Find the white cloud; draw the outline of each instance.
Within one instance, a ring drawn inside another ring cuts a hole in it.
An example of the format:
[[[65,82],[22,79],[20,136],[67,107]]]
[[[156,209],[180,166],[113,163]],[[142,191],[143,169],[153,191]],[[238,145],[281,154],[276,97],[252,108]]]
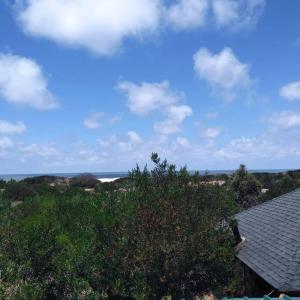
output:
[[[3,149],[9,148],[13,147],[14,143],[13,142],[10,138],[6,137],[1,137],[0,140],[0,148]]]
[[[173,134],[176,133],[181,132],[181,128],[180,127],[183,121],[188,117],[192,115],[192,108],[186,105],[181,105],[179,106],[172,106],[166,111],[166,115],[167,117],[164,121],[155,123],[154,125],[154,129],[159,133],[165,135]]]
[[[31,35],[50,39],[62,44],[73,47],[84,47],[99,55],[110,55],[116,52],[121,46],[124,39],[129,38],[140,38],[147,33],[153,33],[158,28],[160,21],[160,15],[162,11],[160,0],[70,0],[65,1],[57,0],[23,0],[21,5],[18,8],[18,18],[25,32]]]
[[[168,8],[166,14],[166,20],[171,26],[177,30],[183,29],[191,29],[200,27],[205,25],[207,16],[209,9],[209,0],[180,0]]]
[[[145,82],[139,85],[133,83],[124,81],[118,85],[118,89],[126,93],[128,100],[128,106],[131,112],[140,116],[144,116],[153,112],[157,111],[166,118],[165,120],[154,124],[154,129],[158,132],[164,135],[180,132],[181,131],[180,126],[183,121],[192,114],[192,108],[186,105],[180,105],[179,102],[185,98],[183,93],[172,90],[168,81],[164,81],[160,83],[147,83]]]
[[[84,120],[84,126],[89,129],[97,129],[101,127],[102,125],[99,119],[104,115],[100,112],[94,112]]]
[[[170,89],[170,85],[168,81],[164,81],[160,83],[150,83],[144,82],[139,85],[126,81],[125,81],[118,84],[118,89],[126,94],[128,98],[128,106],[130,111],[138,115],[146,115],[159,109],[176,103],[184,97],[183,93],[179,93]]]
[[[116,135],[113,135],[111,136],[107,139],[97,139],[97,143],[102,147],[109,147],[117,143],[118,141],[118,139]]]
[[[240,62],[233,52],[231,48],[224,48],[220,53],[214,54],[205,48],[201,48],[194,56],[194,69],[199,78],[206,81],[216,90],[227,100],[233,100],[237,95],[238,91],[244,89],[248,90],[250,87],[252,82],[249,73],[249,66],[246,64]]]
[[[179,145],[184,148],[190,148],[191,146],[191,145],[188,139],[184,137],[177,137],[177,141],[178,145]]]
[[[215,157],[222,160],[226,159],[229,162],[231,162],[251,164],[253,168],[260,168],[268,166],[271,168],[276,168],[280,167],[282,168],[295,167],[295,163],[300,162],[299,139],[299,134],[290,133],[286,134],[279,131],[273,132],[266,131],[266,132],[259,136],[251,138],[243,137],[234,139],[225,146],[215,152]]]
[[[215,154],[223,159],[230,159],[237,160],[242,159],[248,156],[260,156],[261,158],[261,147],[258,147],[258,143],[257,139],[253,138],[253,139],[242,136],[231,141],[224,147],[216,151],[218,152]],[[267,148],[264,150],[267,151]]]
[[[8,102],[19,105],[26,106],[30,106],[42,110],[52,109],[58,107],[58,104],[55,98],[47,88],[47,81],[43,74],[41,67],[34,61],[30,59],[10,54],[6,54],[0,53],[0,97],[1,97]]]
[[[249,28],[253,27],[257,22],[263,13],[266,2],[265,0],[212,0],[212,7],[214,18],[218,27],[227,27],[234,30],[238,29]]]
[[[292,82],[282,87],[279,92],[281,97],[285,98],[290,101],[299,100],[300,100],[300,81],[295,81],[297,82]]]
[[[0,133],[3,134],[20,134],[25,132],[26,131],[26,127],[24,123],[20,121],[16,122],[17,123],[12,123],[5,120],[0,120]]]
[[[62,142],[56,143],[28,144],[13,142],[8,138],[0,138],[0,161],[3,172],[18,173],[23,171],[35,173],[44,172],[79,172],[95,172],[100,170],[113,171],[127,170],[133,168],[137,162],[142,166],[149,161],[151,152],[158,152],[162,158],[166,158],[171,162],[181,166],[186,164],[189,169],[231,169],[236,167],[241,163],[245,163],[250,169],[259,168],[294,168],[300,165],[300,132],[298,127],[283,129],[276,127],[267,130],[260,135],[252,137],[246,136],[236,137],[222,145],[203,139],[187,138],[183,136],[176,136],[154,135],[146,138],[141,142],[134,142],[136,139],[134,134],[130,137],[128,133],[119,139],[114,135],[105,140],[101,140],[94,144]],[[103,150],[99,145],[105,147]],[[107,141],[104,146],[103,141]]]
[[[256,24],[264,9],[265,0],[176,0],[172,2],[168,0],[54,0],[16,0],[17,19],[26,34],[51,40],[63,45],[75,48],[84,48],[98,55],[109,56],[120,50],[127,39],[142,39],[146,36],[160,33],[166,29],[183,30],[195,29],[215,23],[218,28],[226,27],[230,29],[239,29],[252,27]]]
[[[220,135],[221,131],[219,128],[215,128],[211,127],[213,128],[207,128],[204,132],[204,136],[209,139],[214,139],[218,137]]]
[[[134,144],[141,143],[142,141],[141,137],[135,132],[134,131],[130,131],[129,130],[128,135],[130,142]]]
[[[271,125],[275,126],[279,128],[286,129],[300,125],[300,112],[292,111],[281,111],[283,112],[275,113],[271,116],[270,121]]]
[[[34,156],[32,157],[39,156],[45,158],[50,158],[57,157],[61,154],[56,145],[52,143],[44,144],[39,144],[35,143],[33,144],[25,145],[21,147],[20,148],[21,152],[26,156]]]
[[[127,138],[122,140],[118,141],[117,145],[119,150],[123,153],[127,153],[139,148],[140,147],[143,140],[142,139],[137,133],[133,131],[129,131],[127,134]]]

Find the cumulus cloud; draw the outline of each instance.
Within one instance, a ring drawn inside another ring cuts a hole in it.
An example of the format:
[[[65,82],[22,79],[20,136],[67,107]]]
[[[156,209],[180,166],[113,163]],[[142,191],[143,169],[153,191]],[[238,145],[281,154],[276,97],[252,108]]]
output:
[[[263,154],[261,147],[260,147],[257,139],[255,138],[248,138],[243,136],[232,140],[224,147],[216,151],[216,156],[227,159],[238,160],[243,159],[248,156],[254,156],[259,157]],[[265,149],[266,152],[269,147]],[[266,146],[265,142],[264,145]]]
[[[184,93],[172,90],[168,81],[164,81],[160,83],[147,83],[145,82],[139,85],[126,81],[120,83],[118,86],[119,90],[124,91],[127,97],[128,106],[131,112],[140,116],[144,116],[153,112],[158,111],[166,119],[162,121],[154,123],[154,130],[162,134],[173,134],[181,131],[180,126],[183,121],[188,117],[192,115],[192,107],[185,105],[181,105],[179,102],[185,99]]]
[[[26,34],[51,40],[63,45],[75,48],[84,48],[98,55],[108,56],[116,53],[127,39],[142,39],[146,36],[157,34],[166,29],[183,30],[195,29],[213,24],[220,28],[226,27],[232,29],[249,28],[256,24],[264,9],[265,0],[176,0],[172,2],[165,0],[77,0],[69,1],[51,0],[17,0],[17,19]]]
[[[191,146],[190,141],[185,137],[177,137],[177,141],[178,145],[184,148],[190,148]]]
[[[61,151],[56,147],[58,146],[52,143],[42,144],[32,143],[34,144],[23,145],[25,146],[20,147],[20,151],[26,156],[24,157],[32,157],[39,156],[43,158],[54,158],[52,157],[58,158],[61,153]]]
[[[285,168],[295,166],[296,160],[299,164],[300,159],[299,142],[299,134],[294,135],[294,133],[283,134],[280,132],[266,132],[259,136],[250,138],[243,136],[232,140],[225,146],[215,152],[215,158],[223,160],[227,159],[229,163],[234,161],[237,163],[243,162],[247,164],[251,164],[253,168],[261,168],[263,163],[265,167],[278,168],[278,167]],[[259,160],[263,159],[263,161]]]
[[[297,82],[292,82],[282,87],[279,92],[280,96],[290,101],[300,100],[300,81],[295,81]]]
[[[97,129],[101,127],[102,125],[100,121],[100,117],[101,118],[103,114],[100,112],[95,112],[91,114],[83,121],[85,127],[89,129]]]
[[[167,23],[177,30],[192,29],[200,27],[205,25],[207,17],[209,10],[209,0],[179,0],[179,1],[170,6],[167,10],[166,15],[166,19]]]
[[[154,111],[167,106],[174,104],[180,100],[184,97],[183,93],[178,92],[170,90],[170,85],[168,81],[164,81],[160,83],[150,83],[144,82],[139,85],[126,81],[124,81],[118,84],[118,89],[126,94],[128,99],[128,106],[130,111],[138,115],[146,115]]]
[[[240,90],[249,90],[252,81],[249,74],[249,66],[239,61],[233,52],[231,48],[224,48],[220,53],[214,54],[205,48],[201,48],[194,56],[194,69],[197,75],[200,79],[204,80],[210,84],[214,90],[221,94],[226,100],[233,100],[237,95]]]
[[[271,116],[270,121],[271,125],[275,126],[282,129],[286,129],[294,127],[300,125],[300,112],[292,111],[281,111],[283,112],[275,113]]]
[[[212,0],[212,5],[213,15],[216,23],[218,27],[228,27],[235,30],[240,29],[253,27],[257,22],[263,13],[266,2],[265,0]]]
[[[300,132],[298,126],[285,129],[276,127],[268,129],[258,136],[237,136],[221,145],[204,139],[196,139],[192,137],[178,136],[154,135],[146,138],[139,142],[140,135],[133,131],[136,135],[127,133],[122,137],[112,136],[107,139],[99,140],[95,143],[86,144],[82,142],[70,145],[69,141],[65,144],[52,142],[28,144],[13,142],[7,137],[0,138],[0,159],[3,172],[12,172],[19,173],[25,169],[29,172],[75,172],[79,170],[98,171],[100,169],[110,171],[131,169],[138,162],[142,167],[149,159],[151,152],[158,152],[162,158],[166,158],[180,166],[187,164],[190,169],[210,169],[214,168],[231,169],[237,167],[240,163],[244,163],[250,168],[293,168],[300,164]],[[18,162],[17,166],[12,162]]]
[[[18,8],[18,18],[24,31],[30,35],[47,38],[68,46],[75,47],[84,47],[97,54],[102,55],[110,55],[116,52],[122,44],[123,40],[127,38],[140,38],[145,34],[154,32],[158,27],[160,22],[161,6],[160,0],[75,0],[71,1],[51,0],[23,0],[21,5]]]
[[[218,137],[220,135],[221,131],[219,128],[215,128],[211,127],[213,128],[207,128],[204,132],[204,136],[209,139],[214,139]]]
[[[172,106],[166,111],[166,115],[167,117],[164,121],[155,123],[154,125],[154,129],[161,134],[166,135],[181,132],[181,125],[184,120],[188,117],[192,115],[192,108],[186,105],[181,105],[177,106]]]
[[[25,106],[30,106],[42,110],[52,109],[58,107],[58,102],[48,89],[47,85],[47,81],[40,66],[35,61],[28,58],[17,56],[16,55],[0,53],[0,97],[10,103]]]
[[[26,130],[26,126],[23,122],[19,121],[15,123],[11,123],[11,122],[4,120],[0,120],[0,133],[3,134],[20,134],[25,132]]]
[[[97,139],[97,143],[102,147],[109,147],[117,143],[118,141],[118,139],[116,135],[112,135],[107,139]]]
[[[4,150],[2,149],[4,149],[13,147],[14,143],[13,142],[10,138],[6,137],[0,137],[0,149]]]
[[[129,131],[127,134],[126,138],[120,139],[117,143],[117,150],[120,151],[122,152],[120,153],[127,153],[135,150],[139,148],[140,148],[141,145],[143,140],[142,139],[139,135],[139,134],[134,131]]]
[[[142,141],[141,137],[135,132],[134,131],[130,131],[129,130],[128,135],[130,142],[135,144],[137,143],[141,143]]]

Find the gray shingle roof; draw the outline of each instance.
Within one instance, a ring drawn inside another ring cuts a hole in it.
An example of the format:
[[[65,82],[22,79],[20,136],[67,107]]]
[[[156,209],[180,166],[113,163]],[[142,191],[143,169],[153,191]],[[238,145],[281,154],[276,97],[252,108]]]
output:
[[[300,291],[300,188],[292,192],[281,196],[245,211],[236,215],[238,226],[241,236],[247,238],[237,253],[237,257],[275,288],[283,292]]]

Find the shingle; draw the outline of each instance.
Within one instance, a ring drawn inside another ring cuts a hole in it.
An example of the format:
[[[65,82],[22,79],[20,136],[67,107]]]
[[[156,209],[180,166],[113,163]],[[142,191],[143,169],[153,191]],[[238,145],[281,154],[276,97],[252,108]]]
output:
[[[281,291],[300,291],[300,189],[284,195],[240,213],[236,215],[241,236],[245,237],[246,241],[238,252],[236,256],[260,276],[268,282],[275,288]]]

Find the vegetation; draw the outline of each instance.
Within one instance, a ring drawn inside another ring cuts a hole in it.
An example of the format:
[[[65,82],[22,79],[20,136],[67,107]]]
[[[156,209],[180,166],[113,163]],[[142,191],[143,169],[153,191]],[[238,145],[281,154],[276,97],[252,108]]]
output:
[[[261,173],[249,174],[243,164],[231,177],[225,174],[216,177],[209,175],[190,174],[185,168],[178,169],[166,161],[161,161],[157,154],[152,154],[153,170],[142,169],[138,166],[129,173],[129,177],[110,183],[101,184],[94,176],[86,174],[73,178],[69,182],[64,178],[44,176],[20,181],[0,182],[4,190],[0,195],[0,299],[160,299],[165,296],[170,296],[174,299],[191,299],[211,290],[217,295],[243,295],[240,271],[234,260],[234,247],[238,240],[233,217],[236,212],[299,187],[300,171],[276,174]],[[88,188],[94,188],[94,194],[84,192]],[[262,193],[262,187],[269,189],[266,193]],[[222,185],[214,184],[218,180],[222,180]]]
[[[0,179],[0,189],[4,189],[6,185],[6,182],[2,179]]]
[[[256,178],[253,174],[248,173],[245,165],[240,165],[240,168],[233,175],[230,181],[230,187],[234,193],[236,201],[242,209],[246,209],[251,207],[257,204],[259,195],[260,195],[262,188],[261,184]]]
[[[271,185],[269,190],[264,194],[262,194],[259,200],[260,202],[264,202],[272,199],[281,195],[292,191],[298,188],[300,188],[300,184],[299,179],[294,178],[296,177],[291,177],[290,175],[286,174],[279,179],[277,180]]]
[[[46,175],[42,176],[30,177],[24,179],[23,182],[30,185],[47,184],[58,183],[62,183],[66,182],[66,178],[58,176],[53,176]]]
[[[94,188],[98,185],[100,184],[100,183],[93,174],[86,173],[75,177],[71,178],[70,183],[70,185],[74,187],[89,188]]]
[[[35,196],[35,192],[33,188],[30,186],[22,182],[10,181],[5,185],[4,196],[5,199],[11,202],[14,202],[23,201],[27,199]]]
[[[130,188],[121,190],[99,191],[93,195],[72,187],[63,191],[58,188],[35,193],[28,197],[23,197],[23,203],[17,206],[11,206],[11,199],[6,192],[1,197],[0,220],[0,266],[1,272],[0,291],[2,299],[115,299],[119,297],[127,297],[131,299],[158,299],[169,294],[175,299],[185,298],[192,299],[195,295],[212,289],[216,292],[221,292],[232,283],[234,276],[234,239],[228,224],[230,218],[236,210],[232,195],[226,192],[224,187],[199,184],[198,175],[190,176],[185,168],[179,170],[165,161],[161,162],[157,155],[153,155],[154,169],[150,171],[138,167],[130,173]]]

